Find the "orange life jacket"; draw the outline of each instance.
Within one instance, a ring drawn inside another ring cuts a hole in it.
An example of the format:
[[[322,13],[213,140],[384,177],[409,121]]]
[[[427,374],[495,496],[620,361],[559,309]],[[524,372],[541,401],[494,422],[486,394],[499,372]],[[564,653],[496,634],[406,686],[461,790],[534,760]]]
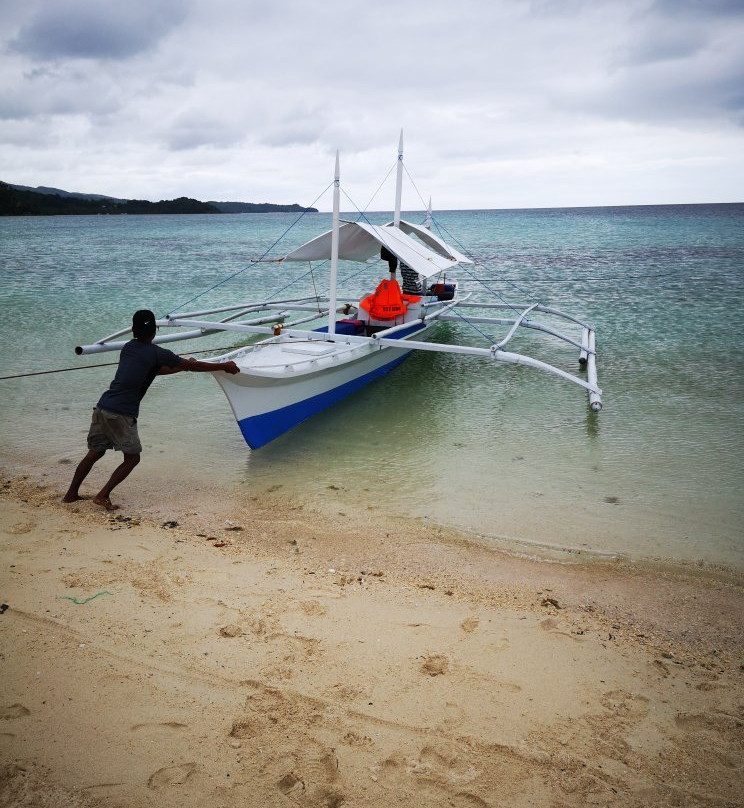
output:
[[[370,294],[359,303],[360,307],[368,312],[372,319],[381,320],[391,320],[406,313],[408,303],[413,303],[418,301],[421,297],[410,295],[403,295],[397,280],[384,279],[377,287],[374,293]]]

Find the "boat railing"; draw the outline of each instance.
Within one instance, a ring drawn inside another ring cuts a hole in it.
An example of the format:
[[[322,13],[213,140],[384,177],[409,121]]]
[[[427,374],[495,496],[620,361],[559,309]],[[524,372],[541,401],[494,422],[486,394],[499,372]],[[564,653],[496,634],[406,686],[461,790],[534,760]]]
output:
[[[293,372],[306,366],[313,368],[325,364],[329,366],[338,362],[343,358],[354,352],[363,352],[362,349],[370,342],[348,343],[343,343],[339,340],[333,340],[341,346],[331,354],[327,354],[323,356],[303,358],[293,362],[279,362],[262,364],[253,368],[254,372],[259,371],[268,371],[282,369]],[[250,353],[255,353],[267,348],[275,348],[279,345],[286,344],[299,344],[303,342],[328,342],[324,339],[310,340],[291,339],[284,342],[278,342],[262,343],[237,350],[228,354],[224,354],[223,357],[243,355]]]
[[[239,323],[233,322],[239,315],[221,320],[203,320],[193,317],[167,315],[163,320],[156,321],[159,327],[172,328],[192,328],[193,330],[167,334],[158,334],[153,340],[154,345],[201,338],[225,331],[239,331],[256,334],[273,335],[276,327],[286,319],[291,309],[285,308],[270,316],[266,316]],[[131,332],[131,327],[117,332],[104,338],[93,344],[75,347],[75,354],[82,355],[119,350],[127,343],[121,340],[113,341],[115,338]],[[302,308],[294,308],[295,312],[309,310],[313,313],[303,318],[297,318],[282,327],[292,328],[328,315],[328,309]],[[308,333],[302,330],[302,334]]]

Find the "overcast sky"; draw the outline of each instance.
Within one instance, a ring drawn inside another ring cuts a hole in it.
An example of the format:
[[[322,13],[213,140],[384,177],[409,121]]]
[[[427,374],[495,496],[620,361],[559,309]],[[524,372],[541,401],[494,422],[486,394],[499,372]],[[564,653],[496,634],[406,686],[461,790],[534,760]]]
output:
[[[365,206],[395,160],[399,131],[404,129],[406,166],[420,194],[440,209],[492,208],[744,201],[744,0],[280,0],[1,0],[0,11],[0,181],[151,200],[187,196],[200,199],[310,204],[331,179],[336,148],[341,152],[342,184],[357,205]],[[402,207],[419,210],[419,196],[407,185]],[[392,209],[392,196],[376,197],[371,209]],[[315,205],[329,210],[330,198]]]

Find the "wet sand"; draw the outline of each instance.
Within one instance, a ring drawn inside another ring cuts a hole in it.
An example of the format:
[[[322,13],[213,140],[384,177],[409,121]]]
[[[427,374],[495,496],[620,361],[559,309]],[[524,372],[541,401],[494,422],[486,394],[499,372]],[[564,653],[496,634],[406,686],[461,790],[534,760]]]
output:
[[[603,559],[551,561],[508,555],[472,537],[360,508],[354,513],[315,508],[283,497],[280,490],[239,503],[222,497],[206,509],[173,486],[168,497],[144,495],[146,475],[135,485],[125,483],[113,497],[123,508],[110,514],[87,500],[63,506],[60,482],[4,477],[0,482],[1,628],[3,684],[0,706],[0,806],[179,806],[318,806],[502,808],[529,806],[744,806],[744,576],[708,566],[653,566]]]

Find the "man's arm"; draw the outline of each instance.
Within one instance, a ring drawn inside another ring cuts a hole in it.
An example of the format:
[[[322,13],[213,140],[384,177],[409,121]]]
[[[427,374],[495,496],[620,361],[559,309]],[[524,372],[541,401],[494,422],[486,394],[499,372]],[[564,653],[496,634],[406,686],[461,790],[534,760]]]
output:
[[[193,372],[212,372],[220,370],[228,373],[234,375],[240,372],[238,367],[235,362],[231,361],[219,363],[207,362],[203,362],[193,358],[183,359],[177,366],[161,366],[157,375],[169,375],[175,373],[186,371]]]

